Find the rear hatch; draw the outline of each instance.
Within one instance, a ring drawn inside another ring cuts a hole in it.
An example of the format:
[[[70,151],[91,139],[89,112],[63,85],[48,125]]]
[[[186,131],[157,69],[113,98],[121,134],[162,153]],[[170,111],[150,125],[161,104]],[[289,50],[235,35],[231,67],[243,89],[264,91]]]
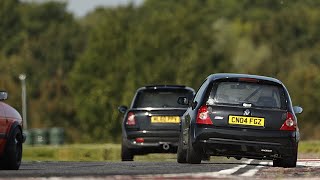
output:
[[[248,81],[239,81],[225,80],[214,83],[211,92],[206,103],[208,107],[210,118],[214,126],[222,127],[254,129],[271,130],[279,130],[286,119],[287,110],[285,91],[281,84],[268,81],[259,81],[259,80],[247,82]]]
[[[188,97],[190,100],[193,96],[193,92],[187,89],[163,88],[156,89],[145,89],[138,92],[134,100],[131,111],[134,115],[137,127],[141,130],[163,131],[166,130],[174,130],[179,131],[180,118],[186,110],[188,106],[179,104],[177,103],[178,97]]]

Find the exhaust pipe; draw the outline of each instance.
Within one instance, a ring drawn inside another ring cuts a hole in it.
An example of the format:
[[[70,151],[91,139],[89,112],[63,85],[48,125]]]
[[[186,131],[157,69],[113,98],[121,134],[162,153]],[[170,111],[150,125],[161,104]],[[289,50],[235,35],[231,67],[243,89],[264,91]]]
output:
[[[169,150],[170,146],[169,144],[165,143],[164,143],[162,147],[164,150]]]

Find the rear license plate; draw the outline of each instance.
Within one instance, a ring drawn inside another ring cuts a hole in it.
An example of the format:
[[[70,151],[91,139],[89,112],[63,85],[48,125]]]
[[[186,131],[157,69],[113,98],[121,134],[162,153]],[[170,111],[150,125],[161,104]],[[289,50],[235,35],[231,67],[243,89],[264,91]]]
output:
[[[229,124],[241,125],[256,126],[264,126],[264,118],[254,117],[238,116],[234,116],[230,115],[229,118]]]
[[[151,123],[180,123],[180,117],[178,116],[152,116],[151,119]]]

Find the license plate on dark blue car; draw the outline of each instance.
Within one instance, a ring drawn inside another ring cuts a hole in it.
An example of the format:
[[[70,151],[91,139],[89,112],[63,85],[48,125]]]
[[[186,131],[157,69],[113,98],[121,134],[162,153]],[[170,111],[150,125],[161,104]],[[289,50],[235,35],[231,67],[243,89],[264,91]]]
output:
[[[256,126],[262,126],[263,128],[264,124],[264,118],[256,117],[239,116],[235,116],[231,115],[229,117],[229,124],[235,125],[239,125]]]

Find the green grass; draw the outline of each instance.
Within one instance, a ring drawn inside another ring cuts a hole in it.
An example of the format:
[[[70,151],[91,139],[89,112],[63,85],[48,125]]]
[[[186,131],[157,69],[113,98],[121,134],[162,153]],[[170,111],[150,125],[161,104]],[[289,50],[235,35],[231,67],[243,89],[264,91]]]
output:
[[[72,144],[74,145],[51,146],[47,145],[43,146],[32,146],[24,145],[23,154],[23,160],[26,161],[120,161],[120,157],[121,147],[119,144]],[[151,154],[143,156],[135,156],[135,161],[175,161],[176,155],[174,154]],[[320,141],[302,141],[299,145],[299,153],[303,153],[307,154],[309,153],[316,154],[320,155]]]
[[[120,154],[120,145],[114,144],[73,144],[75,145],[52,146],[47,145],[43,146],[24,146],[23,153],[23,160],[30,161],[103,161],[107,160],[112,161],[119,160]]]
[[[320,141],[312,140],[314,141],[301,141],[299,144],[299,153],[309,153],[320,154]]]
[[[51,146],[50,145],[38,146],[34,146],[24,145],[23,150],[23,160],[26,161],[120,161],[120,157],[121,147],[119,144],[75,144],[73,145]],[[160,160],[164,160],[168,161],[175,160],[176,156],[175,154],[151,154],[143,156],[135,156],[135,160],[140,161]]]

